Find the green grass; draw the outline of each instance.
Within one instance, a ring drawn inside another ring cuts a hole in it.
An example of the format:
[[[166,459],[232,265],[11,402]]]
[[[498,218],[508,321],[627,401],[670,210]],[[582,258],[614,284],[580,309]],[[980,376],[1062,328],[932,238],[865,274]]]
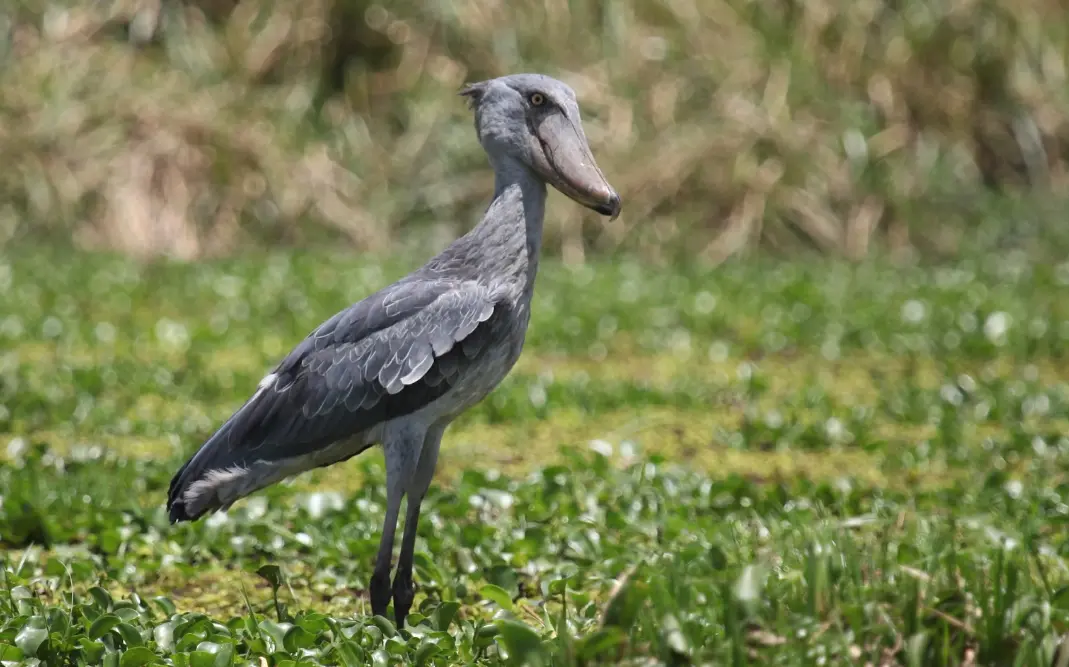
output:
[[[420,258],[376,261],[342,254],[272,254],[195,265],[141,264],[117,258],[35,250],[0,262],[0,663],[56,665],[261,665],[288,665],[513,664],[1050,665],[1069,622],[1069,475],[1069,399],[1063,341],[1069,334],[1069,266],[1032,263],[1022,254],[976,257],[937,267],[740,260],[713,268],[657,268],[621,259],[571,267],[548,260],[542,269],[527,348],[517,368],[495,393],[450,429],[417,541],[417,600],[408,629],[368,616],[367,587],[384,507],[382,455],[376,451],[258,493],[224,514],[194,524],[168,525],[162,502],[171,473],[242,400],[277,359],[327,315],[410,269]]]

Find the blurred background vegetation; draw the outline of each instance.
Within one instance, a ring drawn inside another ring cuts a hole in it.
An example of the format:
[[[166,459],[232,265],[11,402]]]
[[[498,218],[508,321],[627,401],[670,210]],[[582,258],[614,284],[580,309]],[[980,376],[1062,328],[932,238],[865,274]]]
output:
[[[438,248],[470,226],[486,204],[493,182],[457,89],[465,82],[517,71],[543,71],[568,81],[579,94],[595,155],[625,200],[625,215],[611,223],[575,206],[550,206],[546,248],[570,261],[621,249],[662,261],[685,256],[719,261],[756,246],[784,253],[813,252],[856,259],[884,250],[901,257],[954,256],[969,245],[1065,250],[1064,200],[1069,156],[1069,17],[1065,3],[1048,0],[446,0],[8,0],[0,19],[0,245],[49,240],[146,257],[202,258],[256,245],[347,244],[359,251],[385,251],[412,244]]]

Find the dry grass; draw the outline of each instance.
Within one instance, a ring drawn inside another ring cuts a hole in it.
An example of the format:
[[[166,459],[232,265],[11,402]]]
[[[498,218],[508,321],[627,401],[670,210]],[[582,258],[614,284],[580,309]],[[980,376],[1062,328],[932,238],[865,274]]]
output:
[[[48,235],[143,256],[197,257],[229,252],[240,244],[342,239],[363,250],[384,250],[418,230],[421,241],[437,243],[467,227],[484,205],[492,184],[456,89],[465,81],[520,70],[548,71],[573,84],[581,99],[598,160],[626,200],[625,214],[612,224],[572,206],[552,206],[548,246],[577,261],[587,252],[627,247],[655,256],[681,251],[718,261],[757,243],[785,251],[806,247],[850,258],[864,258],[877,244],[899,251],[951,252],[973,235],[990,192],[1059,192],[1067,186],[1069,150],[1069,15],[1050,0],[866,0],[552,0],[417,2],[223,0],[78,2],[19,0],[0,22],[0,240]]]

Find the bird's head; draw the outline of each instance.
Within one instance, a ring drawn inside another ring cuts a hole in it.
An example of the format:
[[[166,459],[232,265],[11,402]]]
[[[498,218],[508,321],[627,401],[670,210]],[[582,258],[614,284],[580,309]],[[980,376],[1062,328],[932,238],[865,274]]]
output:
[[[613,219],[620,215],[621,199],[610,185],[594,159],[585,136],[575,93],[569,86],[551,77],[535,74],[516,74],[467,85],[459,92],[471,101],[480,142],[490,155],[505,154],[523,163],[547,183],[577,202]]]

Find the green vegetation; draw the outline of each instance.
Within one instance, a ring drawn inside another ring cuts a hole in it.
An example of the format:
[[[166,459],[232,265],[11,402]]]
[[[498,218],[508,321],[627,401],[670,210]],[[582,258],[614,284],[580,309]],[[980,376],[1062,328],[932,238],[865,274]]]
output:
[[[163,506],[167,482],[180,461],[241,402],[265,371],[317,322],[409,268],[414,259],[375,263],[338,253],[274,253],[192,265],[135,263],[124,258],[37,251],[0,261],[0,601],[0,659],[4,664],[117,665],[683,664],[1057,665],[1069,656],[1058,644],[1069,627],[1069,476],[1069,391],[1064,341],[1069,335],[1069,265],[1034,263],[1023,254],[980,256],[940,267],[752,262],[662,270],[624,259],[572,267],[548,260],[542,270],[527,349],[518,368],[492,396],[450,430],[417,541],[417,601],[407,629],[370,617],[365,593],[385,504],[379,451],[266,490],[205,521],[169,527]]]
[[[93,666],[617,664],[1069,666],[1069,539],[1069,393],[1066,190],[1069,180],[1069,23],[1061,4],[1042,0],[806,0],[305,0],[14,0],[0,8],[0,573],[0,665]],[[168,526],[163,504],[170,475],[286,351],[325,317],[399,275],[465,228],[485,206],[492,182],[457,88],[464,82],[522,70],[553,73],[577,89],[597,159],[626,203],[613,223],[558,201],[549,206],[544,263],[525,355],[503,386],[451,428],[419,531],[416,606],[407,629],[367,615],[366,589],[383,513],[383,470],[378,452],[280,484],[200,523]],[[737,258],[754,245],[794,259]],[[207,260],[196,265],[137,261],[160,256]],[[71,244],[121,255],[41,250]],[[390,260],[365,260],[322,247],[343,247]]]
[[[1069,25],[1063,4],[1046,0],[871,0],[390,0],[166,0],[8,0],[0,14],[0,241],[50,237],[141,256],[213,257],[252,245],[323,242],[376,251],[418,240],[433,245],[463,229],[484,206],[492,184],[463,103],[455,94],[463,82],[518,71],[544,71],[569,81],[579,94],[596,158],[625,200],[624,216],[611,224],[574,206],[550,207],[547,248],[570,260],[619,247],[658,258],[699,255],[717,262],[757,243],[784,253],[811,248],[834,256],[865,257],[875,248],[953,256],[966,244],[1025,244],[1065,255],[1064,219],[1069,157]]]

